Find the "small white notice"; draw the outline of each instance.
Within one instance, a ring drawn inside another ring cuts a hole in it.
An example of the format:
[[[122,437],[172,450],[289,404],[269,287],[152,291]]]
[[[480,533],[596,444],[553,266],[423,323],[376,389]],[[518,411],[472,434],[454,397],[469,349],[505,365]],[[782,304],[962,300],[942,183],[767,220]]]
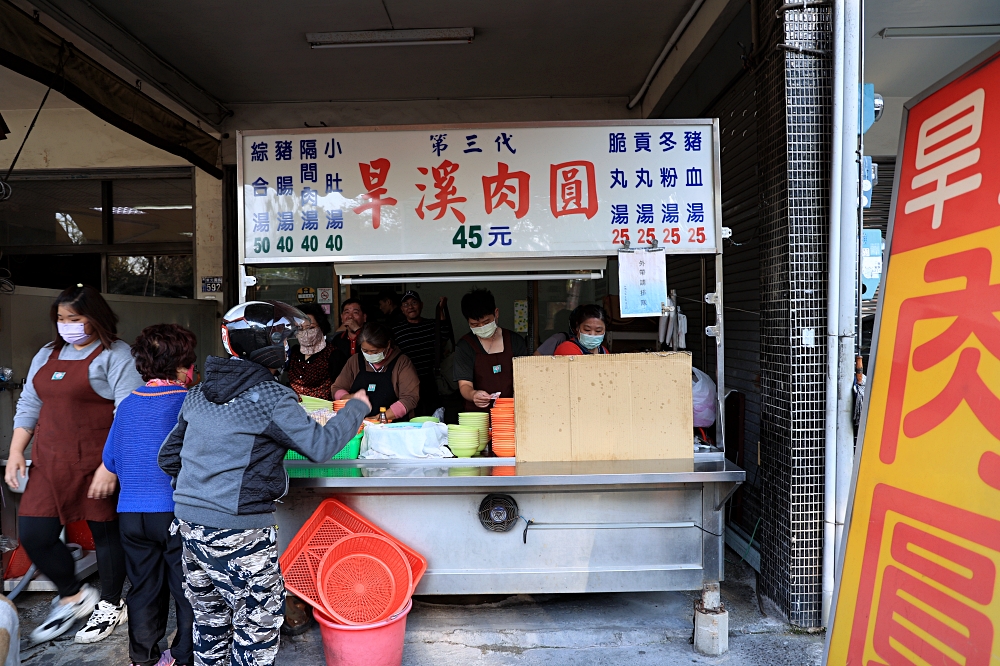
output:
[[[661,250],[640,250],[620,252],[618,256],[619,265],[620,308],[622,317],[662,316],[664,306],[668,303],[665,264],[665,253]]]

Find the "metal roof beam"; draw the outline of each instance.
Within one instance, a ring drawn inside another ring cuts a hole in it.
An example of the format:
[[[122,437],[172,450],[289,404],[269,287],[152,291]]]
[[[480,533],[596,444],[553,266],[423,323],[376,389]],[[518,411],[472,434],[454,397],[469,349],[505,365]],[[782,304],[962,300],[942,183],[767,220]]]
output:
[[[642,118],[659,118],[666,107],[673,99],[703,58],[711,49],[722,34],[739,12],[746,4],[746,0],[705,0],[657,72],[641,102]]]
[[[219,100],[205,90],[88,0],[69,2],[65,0],[30,0],[32,4],[112,59],[161,91],[191,113],[216,129],[232,112]]]

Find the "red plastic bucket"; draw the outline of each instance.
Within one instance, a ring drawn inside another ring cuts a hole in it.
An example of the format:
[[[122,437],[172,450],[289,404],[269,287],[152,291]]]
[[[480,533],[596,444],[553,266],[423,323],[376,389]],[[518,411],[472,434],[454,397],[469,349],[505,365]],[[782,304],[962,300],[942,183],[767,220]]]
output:
[[[362,625],[348,625],[338,624],[314,608],[314,616],[320,628],[327,666],[401,666],[407,616],[412,607],[412,599],[400,612],[383,621]]]

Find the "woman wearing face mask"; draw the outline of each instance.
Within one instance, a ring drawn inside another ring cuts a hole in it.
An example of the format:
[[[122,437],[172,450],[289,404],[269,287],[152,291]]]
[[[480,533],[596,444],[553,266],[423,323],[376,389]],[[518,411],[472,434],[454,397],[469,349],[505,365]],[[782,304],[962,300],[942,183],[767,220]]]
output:
[[[109,473],[103,468],[102,455],[117,405],[143,383],[135,367],[129,345],[116,337],[117,317],[96,289],[79,284],[63,291],[52,305],[50,315],[58,334],[34,356],[17,407],[5,478],[10,488],[19,489],[26,469],[24,451],[33,436],[32,468],[19,508],[19,538],[33,564],[57,586],[59,594],[46,620],[31,633],[32,642],[51,640],[68,630],[78,618],[90,616],[88,624],[76,634],[76,642],[87,643],[103,639],[127,618],[121,595],[125,577],[125,559],[121,544],[114,496],[97,499],[87,497],[92,481],[107,482]],[[101,592],[76,580],[73,556],[59,537],[65,524],[87,519],[96,547]]]
[[[602,307],[595,305],[581,305],[576,308],[571,315],[571,325],[574,335],[571,339],[559,345],[555,351],[555,355],[609,354],[609,350],[602,344],[605,336],[607,321],[607,315]]]
[[[332,395],[331,388],[333,383],[342,371],[347,360],[346,356],[335,346],[328,344],[326,337],[331,329],[328,318],[318,304],[305,304],[298,308],[306,316],[307,322],[300,327],[296,334],[299,345],[290,350],[288,377],[291,388],[301,396],[305,395],[330,401]]]
[[[412,415],[420,396],[419,390],[420,380],[410,359],[399,351],[393,342],[388,328],[380,323],[369,322],[360,329],[357,340],[361,353],[351,356],[333,386],[334,399],[338,400],[358,391],[365,390],[372,408],[368,416],[376,416],[385,407],[388,420],[398,420]]]
[[[484,289],[476,289],[463,296],[461,309],[472,331],[457,343],[453,361],[454,374],[468,411],[486,411],[492,403],[492,396],[499,393],[498,397],[509,398],[514,396],[513,358],[528,355],[527,346],[523,338],[513,332],[498,326],[499,311],[491,292]]]

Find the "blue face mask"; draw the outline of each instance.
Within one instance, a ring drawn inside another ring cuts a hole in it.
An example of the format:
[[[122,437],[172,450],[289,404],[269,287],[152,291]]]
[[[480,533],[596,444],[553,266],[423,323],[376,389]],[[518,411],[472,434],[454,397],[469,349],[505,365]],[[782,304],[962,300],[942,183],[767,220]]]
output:
[[[586,349],[591,350],[601,345],[605,335],[591,335],[580,333],[578,337],[580,344]]]

